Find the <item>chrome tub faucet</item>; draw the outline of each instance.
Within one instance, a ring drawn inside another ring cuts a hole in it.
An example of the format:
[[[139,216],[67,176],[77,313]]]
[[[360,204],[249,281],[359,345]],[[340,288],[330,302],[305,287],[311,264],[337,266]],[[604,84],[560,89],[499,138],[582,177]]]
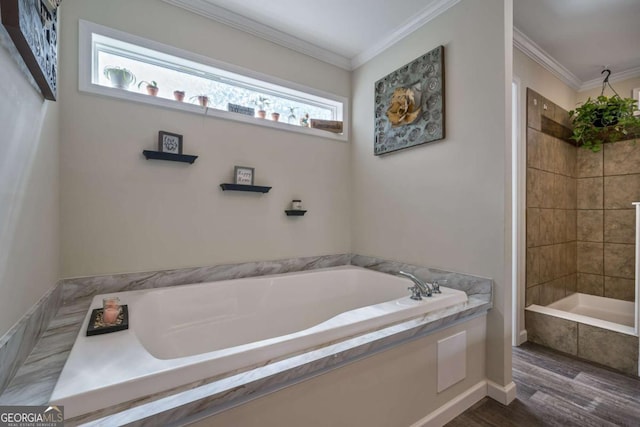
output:
[[[423,281],[412,274],[402,271],[398,271],[397,275],[405,277],[410,279],[414,284],[414,286],[407,288],[412,292],[411,299],[418,300],[422,300],[422,296],[431,297],[434,291],[432,285],[428,283]],[[437,293],[441,293],[440,292],[438,287]]]

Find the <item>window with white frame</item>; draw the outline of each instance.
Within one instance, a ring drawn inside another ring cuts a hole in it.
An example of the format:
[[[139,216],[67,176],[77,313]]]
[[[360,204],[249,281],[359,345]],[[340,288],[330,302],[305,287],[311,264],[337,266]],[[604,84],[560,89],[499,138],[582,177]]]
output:
[[[191,111],[218,117],[299,132],[310,133],[336,139],[346,140],[346,132],[333,133],[307,127],[312,119],[342,122],[346,131],[346,98],[305,87],[207,58],[202,56],[85,21],[80,21],[80,90],[183,110]],[[268,111],[267,117],[263,119],[247,115],[248,111],[241,108],[246,113],[230,112],[234,106],[252,108],[257,113],[261,108]],[[158,87],[158,92],[152,95],[147,90],[148,85]],[[201,97],[207,97],[208,103],[203,109]],[[180,100],[180,93],[174,96],[174,92],[184,92],[184,99]],[[279,121],[275,120],[271,113],[278,113]]]

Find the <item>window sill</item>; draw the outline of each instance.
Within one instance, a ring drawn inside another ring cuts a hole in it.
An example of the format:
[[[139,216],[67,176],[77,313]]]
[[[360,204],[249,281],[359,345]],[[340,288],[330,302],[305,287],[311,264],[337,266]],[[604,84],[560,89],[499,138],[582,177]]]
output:
[[[247,124],[303,134],[334,140],[343,141],[348,141],[347,129],[343,134],[335,134],[331,132],[317,129],[293,125],[283,122],[276,122],[271,120],[252,117],[213,108],[204,108],[194,104],[157,97],[115,88],[98,85],[91,83],[87,85],[80,83],[79,88],[81,92],[130,101],[158,107],[197,114],[222,119],[235,121]]]

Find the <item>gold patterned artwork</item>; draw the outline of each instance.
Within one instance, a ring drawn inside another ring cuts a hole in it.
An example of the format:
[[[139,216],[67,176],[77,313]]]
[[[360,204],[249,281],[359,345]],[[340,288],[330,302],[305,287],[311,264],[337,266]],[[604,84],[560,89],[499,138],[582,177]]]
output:
[[[416,105],[416,101],[414,91],[409,88],[396,88],[391,98],[391,102],[386,114],[389,120],[394,127],[413,123],[419,116],[421,112],[421,108]]]
[[[437,47],[375,82],[374,89],[375,102],[374,107],[375,118],[374,155],[381,155],[422,144],[445,139],[445,93],[444,46]]]

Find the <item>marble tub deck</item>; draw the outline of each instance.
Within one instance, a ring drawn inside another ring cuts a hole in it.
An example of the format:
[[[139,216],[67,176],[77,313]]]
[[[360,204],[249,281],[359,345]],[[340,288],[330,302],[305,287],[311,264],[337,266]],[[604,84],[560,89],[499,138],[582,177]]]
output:
[[[424,275],[451,276],[463,277],[451,286],[466,291],[469,298],[467,303],[452,307],[372,332],[318,348],[242,372],[228,374],[221,378],[209,378],[189,385],[66,420],[64,425],[136,425],[140,426],[179,423],[216,413],[329,370],[451,325],[486,313],[491,307],[491,281],[453,273],[443,272],[365,257],[354,257],[352,264],[379,270],[397,271],[398,267]],[[36,346],[0,398],[0,405],[42,405],[48,403],[49,399],[71,349],[90,304],[92,297],[83,295],[62,306],[50,323]]]

